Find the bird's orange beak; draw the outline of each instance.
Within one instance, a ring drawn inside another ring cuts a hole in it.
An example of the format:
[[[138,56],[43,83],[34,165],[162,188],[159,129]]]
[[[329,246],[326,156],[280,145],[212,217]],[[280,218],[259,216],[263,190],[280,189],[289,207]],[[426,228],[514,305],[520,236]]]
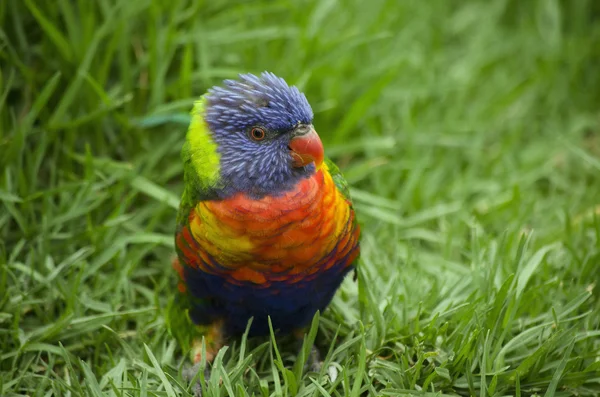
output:
[[[297,127],[293,137],[289,143],[289,147],[293,161],[293,167],[304,167],[314,161],[315,165],[319,169],[324,159],[324,150],[320,138],[312,125],[302,125]]]

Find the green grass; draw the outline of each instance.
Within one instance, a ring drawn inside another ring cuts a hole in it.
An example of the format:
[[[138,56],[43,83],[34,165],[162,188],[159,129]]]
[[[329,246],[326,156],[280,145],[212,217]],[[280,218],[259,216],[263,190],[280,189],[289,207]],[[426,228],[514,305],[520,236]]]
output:
[[[179,155],[192,102],[210,86],[239,72],[272,71],[304,89],[315,111],[315,124],[330,156],[337,161],[351,184],[363,233],[359,281],[348,278],[320,320],[317,342],[327,363],[321,373],[303,373],[284,338],[236,340],[217,359],[205,395],[335,395],[600,395],[600,164],[600,8],[596,0],[402,1],[241,1],[9,0],[0,2],[0,395],[187,396],[190,389],[180,374],[187,358],[165,329],[164,308],[175,290],[176,277],[170,266],[177,202],[183,187]]]

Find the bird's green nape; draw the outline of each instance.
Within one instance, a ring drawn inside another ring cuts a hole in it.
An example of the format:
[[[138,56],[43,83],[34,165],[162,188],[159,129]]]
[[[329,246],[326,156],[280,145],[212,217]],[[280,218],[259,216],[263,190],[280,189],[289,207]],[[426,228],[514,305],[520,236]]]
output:
[[[209,131],[209,128],[204,118],[206,99],[202,96],[199,100],[195,101],[191,114],[192,118],[186,136],[186,141],[182,150],[182,158],[184,162],[184,166],[191,166],[194,172],[197,176],[201,187],[207,187],[214,186],[219,179],[220,158],[216,144],[213,140]]]
[[[189,210],[193,204],[204,197],[209,191],[217,186],[220,178],[220,155],[217,149],[217,145],[214,141],[212,137],[204,117],[206,100],[204,96],[195,102],[191,114],[191,121],[186,135],[186,139],[181,152],[181,158],[183,162],[184,172],[184,191],[182,197],[178,219],[180,224],[189,213]]]

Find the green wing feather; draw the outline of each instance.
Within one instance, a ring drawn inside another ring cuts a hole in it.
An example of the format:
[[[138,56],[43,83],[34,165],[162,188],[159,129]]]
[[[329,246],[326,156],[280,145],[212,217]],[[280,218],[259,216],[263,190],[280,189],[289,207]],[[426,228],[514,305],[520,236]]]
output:
[[[327,167],[330,174],[338,190],[347,201],[352,211],[354,212],[353,204],[350,193],[348,183],[344,177],[342,173],[337,166],[332,160],[325,156],[324,162]],[[357,219],[355,213],[353,224],[354,222],[354,227],[359,227]],[[357,266],[360,255],[360,253],[354,262],[354,265]],[[355,280],[356,278],[356,269],[355,271]]]
[[[349,202],[352,207],[352,200],[350,195],[348,183],[341,172],[337,166],[332,160],[325,156],[324,162],[327,166],[329,172],[337,188],[340,192]]]
[[[177,294],[172,294],[164,311],[164,316],[166,328],[171,336],[176,340],[183,351],[187,354],[191,348],[194,337],[196,337],[198,333],[196,327],[189,316],[188,312],[190,305],[189,300],[192,298],[186,293],[175,293]]]

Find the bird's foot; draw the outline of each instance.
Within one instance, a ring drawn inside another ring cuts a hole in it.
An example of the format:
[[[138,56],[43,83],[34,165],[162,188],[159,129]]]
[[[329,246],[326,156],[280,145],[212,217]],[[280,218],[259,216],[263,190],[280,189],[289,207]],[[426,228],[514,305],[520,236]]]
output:
[[[206,363],[204,374],[205,382],[208,382],[211,372],[208,365],[213,362],[218,352],[223,345],[224,341],[222,321],[218,321],[206,326],[198,326],[197,329],[199,337],[194,338],[192,342],[192,347],[190,353],[190,357],[194,365],[184,370],[183,375],[188,382],[195,380],[192,390],[194,397],[202,397],[202,389],[201,378],[198,374],[203,361]]]
[[[201,378],[199,372],[201,367],[201,363],[197,361],[193,366],[183,369],[182,374],[183,378],[188,382],[194,382],[191,390],[194,397],[202,397],[202,389]],[[204,377],[206,383],[209,380],[211,372],[207,365],[204,370]]]
[[[313,344],[309,353],[308,358],[305,364],[304,369],[306,371],[316,372],[320,372],[323,365],[323,361],[321,360],[321,356],[317,347]]]
[[[306,361],[303,368],[305,372],[311,371],[312,372],[320,372],[323,365],[323,361],[321,360],[321,356],[319,351],[315,344],[313,343],[308,353],[308,357],[306,357]],[[293,334],[297,342],[298,350],[301,353],[304,348],[305,339],[304,338],[304,329],[295,329]],[[298,355],[301,356],[301,354]]]

